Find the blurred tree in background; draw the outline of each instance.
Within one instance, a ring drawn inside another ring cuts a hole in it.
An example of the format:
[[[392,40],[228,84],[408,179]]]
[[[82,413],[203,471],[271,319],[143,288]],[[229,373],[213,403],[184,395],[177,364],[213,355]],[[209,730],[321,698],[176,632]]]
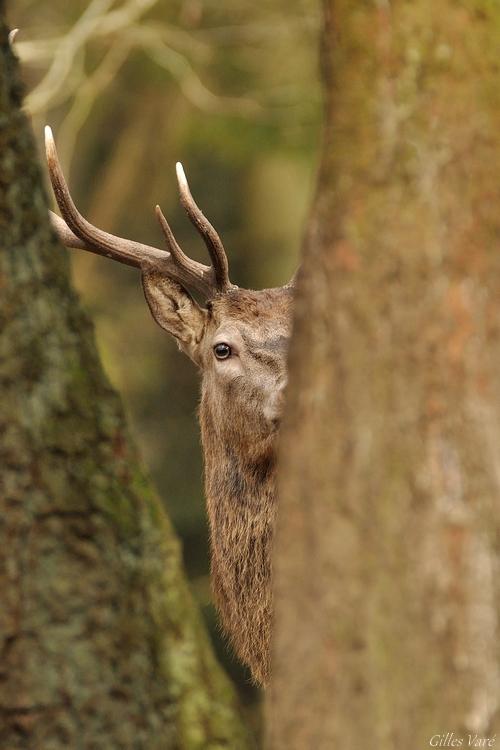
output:
[[[283,0],[269,0],[265,3],[186,0],[100,0],[76,2],[19,0],[10,9],[10,25],[21,29],[16,45],[29,94],[26,104],[38,137],[46,121],[52,125],[77,204],[93,223],[117,234],[157,244],[161,241],[152,208],[160,202],[183,246],[196,258],[204,256],[178,204],[174,167],[176,160],[183,161],[195,196],[224,239],[235,281],[243,286],[266,287],[284,282],[296,266],[303,222],[310,196],[319,118],[319,98],[316,67],[319,8],[314,0],[301,0],[291,5]],[[163,497],[168,498],[168,511],[184,541],[184,555],[195,592],[217,639],[207,576],[207,533],[203,503],[198,428],[195,417],[198,389],[196,370],[150,319],[136,272],[73,250],[72,258],[74,281],[97,325],[98,345],[111,381],[123,393],[141,450]],[[218,640],[218,648],[251,700],[252,690],[247,677]]]

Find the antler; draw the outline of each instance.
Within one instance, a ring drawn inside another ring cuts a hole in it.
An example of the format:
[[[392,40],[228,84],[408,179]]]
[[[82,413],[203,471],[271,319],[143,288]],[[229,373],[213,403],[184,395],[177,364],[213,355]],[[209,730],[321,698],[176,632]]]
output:
[[[169,252],[110,234],[94,226],[79,213],[72,199],[60,165],[51,129],[47,126],[45,130],[46,156],[53,190],[63,219],[50,211],[52,225],[58,237],[65,246],[82,249],[110,258],[145,271],[155,269],[185,286],[190,287],[207,297],[226,291],[233,286],[229,279],[227,258],[221,241],[216,231],[204,216],[193,200],[181,164],[176,165],[181,200],[192,222],[204,239],[212,261],[212,266],[207,266],[187,257],[179,246],[159,206],[156,207],[156,212],[166,239]]]
[[[229,278],[228,263],[226,254],[221,240],[218,234],[214,228],[204,215],[195,202],[191,194],[185,173],[181,163],[177,161],[176,166],[176,172],[180,194],[181,202],[193,224],[203,238],[209,253],[211,259],[217,286],[223,292],[232,286]]]

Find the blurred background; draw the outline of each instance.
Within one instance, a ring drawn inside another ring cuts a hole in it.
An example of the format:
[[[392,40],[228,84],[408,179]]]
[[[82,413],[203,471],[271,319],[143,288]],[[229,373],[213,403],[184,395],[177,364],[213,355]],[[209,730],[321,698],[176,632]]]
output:
[[[161,246],[161,235],[153,213],[154,204],[160,203],[185,253],[206,262],[200,240],[179,206],[174,166],[177,160],[183,161],[195,199],[222,236],[231,265],[231,277],[240,287],[261,288],[284,284],[296,268],[302,233],[313,189],[319,141],[321,106],[317,58],[320,7],[316,0],[268,0],[256,4],[248,0],[49,0],[18,0],[10,5],[9,25],[21,28],[16,43],[26,86],[26,103],[41,150],[43,124],[52,125],[63,166],[78,207],[92,222],[113,233]],[[217,652],[236,683],[250,714],[257,723],[259,696],[218,635],[208,579],[208,537],[203,500],[201,456],[197,421],[198,377],[192,362],[178,352],[173,341],[154,324],[142,295],[137,271],[77,250],[71,251],[74,283],[95,322],[99,349],[110,379],[123,396],[135,439],[183,542],[185,563],[192,587],[210,629]]]

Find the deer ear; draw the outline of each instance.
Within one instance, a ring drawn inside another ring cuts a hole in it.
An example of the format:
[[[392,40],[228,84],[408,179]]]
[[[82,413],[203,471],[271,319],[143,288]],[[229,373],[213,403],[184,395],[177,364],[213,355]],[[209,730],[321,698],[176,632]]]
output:
[[[177,282],[156,271],[145,271],[142,275],[142,282],[145,296],[154,319],[161,327],[175,337],[180,349],[190,357],[196,364],[200,363],[198,348],[204,333],[208,313],[196,303],[188,292]]]

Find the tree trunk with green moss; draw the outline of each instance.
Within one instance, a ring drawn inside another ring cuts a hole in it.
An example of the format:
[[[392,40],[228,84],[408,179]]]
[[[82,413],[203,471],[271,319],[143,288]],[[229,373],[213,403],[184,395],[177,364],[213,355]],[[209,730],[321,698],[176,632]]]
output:
[[[273,684],[268,704],[269,747],[273,750],[365,750],[420,749],[458,738],[468,747],[468,735],[500,739],[500,556],[500,4],[483,0],[395,0],[391,3],[326,0],[323,63],[327,102],[327,125],[317,197],[305,245],[290,366],[289,411],[283,433],[276,559],[276,619]]]
[[[250,745],[240,719],[233,690],[215,660],[183,575],[179,544],[129,440],[120,402],[108,383],[96,355],[92,326],[81,310],[69,283],[66,255],[51,233],[34,144],[25,117],[20,113],[21,95],[14,59],[8,47],[6,27],[2,24],[0,55],[0,641],[0,748],[46,750],[74,748],[167,750],[246,748]]]

